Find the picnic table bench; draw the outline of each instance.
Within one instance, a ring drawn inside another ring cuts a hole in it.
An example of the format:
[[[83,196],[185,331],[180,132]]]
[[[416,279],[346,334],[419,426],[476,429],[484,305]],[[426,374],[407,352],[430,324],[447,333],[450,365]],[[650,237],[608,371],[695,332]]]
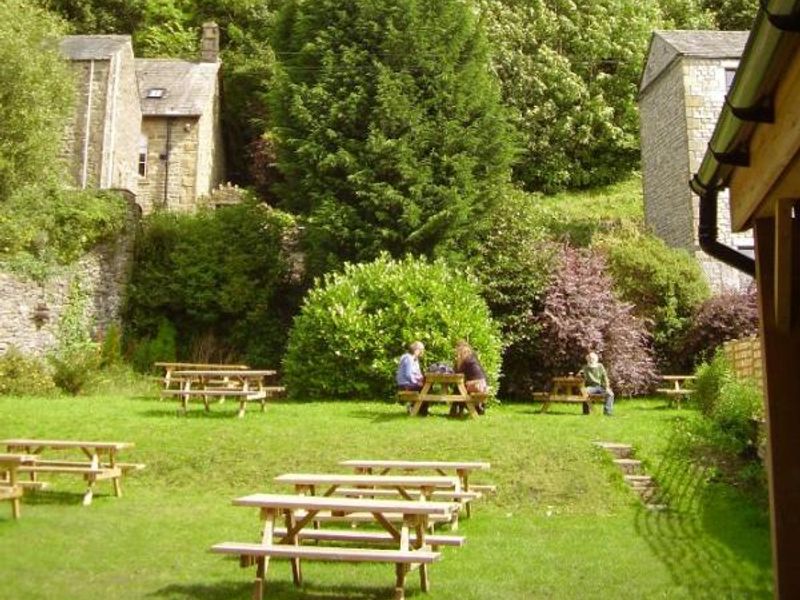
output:
[[[412,569],[419,568],[422,591],[429,591],[428,565],[441,559],[441,553],[433,550],[427,531],[430,517],[437,516],[448,518],[459,508],[454,503],[399,500],[379,500],[373,499],[275,494],[254,494],[233,500],[234,505],[259,508],[263,526],[261,539],[258,543],[224,542],[211,547],[212,552],[239,556],[242,567],[257,565],[252,598],[262,600],[269,558],[291,560],[294,585],[302,585],[301,560],[390,563],[395,565],[395,600],[403,600],[406,574]],[[324,534],[306,529],[320,511],[345,514],[358,513],[372,514],[374,523],[382,527],[385,533],[375,540],[373,531],[368,537],[364,532],[337,532]],[[327,535],[329,541],[357,542],[372,541],[394,544],[395,549],[342,546],[303,546],[300,542],[306,540],[321,541]],[[403,520],[398,528],[385,515],[400,512]],[[285,526],[279,530],[274,524],[281,515]],[[458,540],[452,540],[450,545],[458,545]]]
[[[471,516],[471,501],[480,498],[483,492],[493,492],[497,489],[493,485],[469,483],[471,474],[476,471],[489,470],[491,466],[489,462],[479,461],[440,461],[430,460],[426,461],[398,460],[368,460],[356,459],[340,461],[340,465],[353,468],[357,474],[376,474],[385,476],[393,470],[409,473],[414,472],[434,472],[442,476],[448,476],[454,473],[460,482],[460,489],[452,492],[438,490],[433,492],[432,498],[440,499],[451,499],[463,505],[466,510],[466,517]]]
[[[180,389],[165,389],[161,391],[162,396],[176,396],[180,398],[183,415],[187,414],[189,399],[198,397],[202,399],[206,411],[210,411],[209,397],[219,397],[223,402],[225,398],[237,398],[239,402],[238,417],[244,417],[247,401],[260,401],[262,413],[266,407],[266,401],[284,392],[285,388],[281,386],[267,384],[265,380],[276,375],[276,371],[270,370],[197,369],[195,370],[182,370],[173,372],[174,377],[180,381]]]
[[[681,407],[681,401],[688,398],[693,392],[693,389],[685,387],[687,383],[691,383],[696,380],[696,376],[690,375],[662,375],[660,378],[664,384],[669,385],[669,387],[658,387],[656,391],[667,396],[670,406],[674,403],[679,410]]]
[[[135,444],[126,442],[55,440],[33,439],[6,439],[0,441],[10,453],[23,453],[36,456],[35,462],[21,464],[17,469],[18,474],[29,474],[30,482],[17,482],[23,487],[44,487],[44,482],[37,480],[40,473],[81,475],[88,484],[82,503],[85,507],[92,502],[95,483],[102,480],[112,480],[114,495],[118,497],[122,496],[121,479],[124,474],[130,471],[144,469],[146,465],[138,463],[123,463],[117,461],[117,454],[120,450],[132,448]],[[48,450],[80,450],[87,460],[67,460],[48,458],[41,455]],[[101,459],[106,454],[107,458]]]
[[[409,391],[398,391],[398,401],[411,403],[412,407],[410,412],[410,416],[417,416],[424,402],[433,402],[446,403],[450,405],[464,405],[472,418],[480,416],[476,407],[486,401],[488,394],[482,393],[469,393],[466,388],[463,373],[425,373],[423,388],[419,392]]]
[[[24,490],[23,486],[19,484],[18,477],[18,470],[22,465],[31,464],[37,460],[36,456],[30,454],[0,453],[0,484],[0,500],[7,500],[11,501],[12,507],[12,517],[17,520],[20,516],[20,499],[23,495]]]
[[[541,412],[543,413],[547,411],[551,403],[577,403],[582,405],[583,414],[591,414],[594,403],[605,403],[605,396],[602,394],[591,394],[587,392],[583,378],[570,375],[555,377],[552,380],[550,392],[534,392],[533,397],[534,399],[542,402]]]

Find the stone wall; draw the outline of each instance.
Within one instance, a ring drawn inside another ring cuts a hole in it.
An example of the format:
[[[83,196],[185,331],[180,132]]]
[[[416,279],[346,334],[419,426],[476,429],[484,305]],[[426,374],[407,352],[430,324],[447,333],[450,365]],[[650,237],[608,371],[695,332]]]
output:
[[[140,179],[138,201],[145,214],[157,207],[178,211],[186,211],[195,209],[197,193],[198,134],[199,130],[197,117],[143,117],[141,128],[142,135],[147,136],[147,175]],[[167,148],[169,144],[169,162],[167,158]]]
[[[211,97],[198,123],[198,144],[196,192],[198,197],[210,194],[222,181],[224,177],[224,155],[221,128],[219,86],[217,81],[214,93]]]
[[[663,239],[672,247],[685,249],[697,257],[713,289],[741,289],[750,285],[752,279],[705,254],[699,247],[698,231],[699,217],[699,198],[691,192],[688,184],[691,177],[699,168],[714,130],[727,92],[726,69],[736,69],[737,61],[681,57],[670,64],[657,78],[653,79],[640,97],[641,141],[645,215],[646,224],[653,233]],[[718,201],[718,240],[729,245],[752,245],[752,233],[731,234],[727,192],[722,192]]]
[[[639,99],[645,218],[646,223],[652,232],[672,247],[693,251],[692,195],[689,188],[690,168],[686,149],[689,144],[685,116],[686,112],[683,88],[683,72],[679,62],[675,62],[648,87]]]
[[[105,331],[109,325],[118,321],[132,260],[138,210],[131,195],[127,195],[130,210],[124,233],[117,240],[99,245],[73,265],[59,270],[42,285],[9,273],[0,271],[0,354],[13,346],[26,353],[42,356],[56,347],[59,322],[67,304],[70,283],[77,277],[90,298],[86,311],[95,333]],[[39,326],[34,320],[34,309],[43,299],[49,309],[50,319]]]
[[[106,109],[111,64],[110,60],[70,61],[71,67],[76,74],[75,103],[76,108],[73,121],[65,129],[62,156],[65,160],[75,186],[94,188],[100,187],[103,156],[102,152],[105,129]]]
[[[133,52],[130,45],[126,45],[115,57],[111,64],[114,74],[114,93],[110,96],[107,109],[106,126],[107,149],[104,164],[104,181],[102,187],[131,190],[136,195],[138,184],[138,151],[142,117],[136,78]]]

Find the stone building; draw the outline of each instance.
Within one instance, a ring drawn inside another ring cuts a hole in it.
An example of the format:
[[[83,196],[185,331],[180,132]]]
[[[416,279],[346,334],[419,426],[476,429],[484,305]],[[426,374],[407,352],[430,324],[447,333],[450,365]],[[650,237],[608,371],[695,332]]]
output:
[[[222,181],[224,173],[224,157],[220,126],[220,98],[218,48],[218,30],[215,24],[206,24],[203,29],[201,62],[166,59],[139,59],[135,61],[142,115],[141,136],[139,142],[137,170],[140,177],[138,201],[146,213],[157,207],[180,211],[193,210],[197,205],[198,199],[208,195]]]
[[[640,125],[645,216],[647,226],[672,247],[686,249],[697,257],[714,289],[743,288],[751,283],[751,278],[710,257],[700,250],[698,239],[699,201],[688,186],[691,176],[700,166],[748,37],[748,32],[694,31],[655,31],[652,36],[639,90]],[[719,204],[719,240],[740,250],[753,252],[752,233],[731,234],[727,200],[721,197]]]
[[[66,36],[61,43],[61,52],[68,60],[77,76],[75,117],[65,132],[63,155],[76,186],[81,188],[124,189],[133,194],[144,214],[159,206],[174,210],[191,210],[224,179],[224,159],[220,124],[219,31],[215,23],[207,23],[203,26],[200,61],[165,59],[134,59],[130,35]]]
[[[130,36],[120,35],[81,36],[64,37],[60,45],[61,52],[68,60],[77,77],[75,111],[74,117],[66,129],[62,152],[75,186],[80,188],[125,189],[136,195],[139,178],[136,171],[137,152],[142,118]]]

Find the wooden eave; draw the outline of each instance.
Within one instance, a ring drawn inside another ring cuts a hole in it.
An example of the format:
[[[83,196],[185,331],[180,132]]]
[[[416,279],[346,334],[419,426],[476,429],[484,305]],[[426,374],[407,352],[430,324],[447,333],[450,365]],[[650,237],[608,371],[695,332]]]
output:
[[[741,231],[752,226],[753,219],[757,217],[775,216],[779,204],[783,199],[800,198],[800,53],[795,53],[775,91],[774,98],[774,122],[758,124],[750,140],[750,165],[736,167],[731,174],[730,187],[731,224],[734,231]]]

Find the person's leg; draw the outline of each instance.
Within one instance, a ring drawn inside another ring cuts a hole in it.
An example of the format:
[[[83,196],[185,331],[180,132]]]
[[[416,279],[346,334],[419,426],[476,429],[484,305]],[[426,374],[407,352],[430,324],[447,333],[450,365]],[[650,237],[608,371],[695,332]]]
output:
[[[597,386],[590,386],[586,388],[586,393],[589,395],[601,395],[605,394],[605,389],[601,387]],[[592,406],[591,405],[591,401],[587,397],[587,401],[583,405],[583,414],[587,415],[591,413]]]
[[[609,390],[605,390],[605,398],[604,415],[611,415],[613,411],[614,397],[613,392]]]

